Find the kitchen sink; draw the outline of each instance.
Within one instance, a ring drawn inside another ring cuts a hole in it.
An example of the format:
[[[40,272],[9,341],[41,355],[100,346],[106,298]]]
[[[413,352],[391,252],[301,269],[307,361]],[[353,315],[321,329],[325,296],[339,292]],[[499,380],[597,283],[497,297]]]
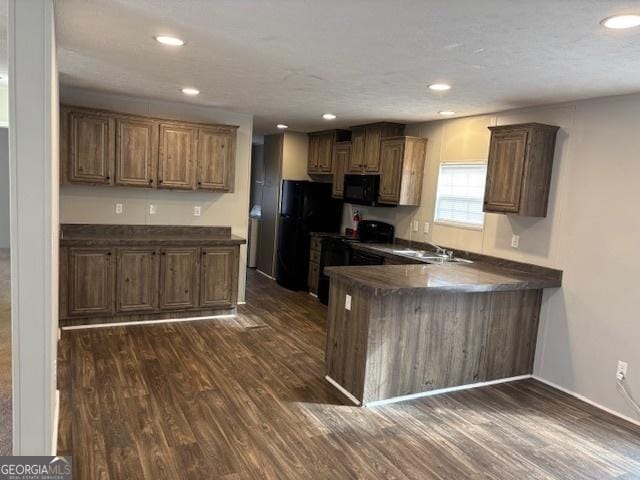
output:
[[[429,251],[421,250],[401,249],[391,251],[395,254],[412,258],[423,260],[430,263],[445,263],[452,262],[469,263],[473,263],[472,261],[455,257],[451,258],[449,256]]]

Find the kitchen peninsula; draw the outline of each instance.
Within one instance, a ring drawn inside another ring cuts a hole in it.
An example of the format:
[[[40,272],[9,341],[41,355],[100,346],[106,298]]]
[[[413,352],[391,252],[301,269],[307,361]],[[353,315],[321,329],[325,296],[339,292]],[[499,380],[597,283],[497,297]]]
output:
[[[562,275],[561,271],[500,260],[427,264],[328,267],[326,271],[331,280],[326,351],[326,374],[329,381],[350,395],[353,401],[363,405],[429,391],[520,376],[532,373],[543,288],[560,288]]]

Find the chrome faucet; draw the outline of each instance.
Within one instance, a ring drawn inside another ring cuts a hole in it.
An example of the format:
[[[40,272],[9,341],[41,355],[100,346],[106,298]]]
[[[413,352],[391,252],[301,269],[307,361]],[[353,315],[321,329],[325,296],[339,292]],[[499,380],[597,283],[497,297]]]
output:
[[[447,256],[449,260],[453,260],[454,254],[453,250],[448,250],[434,243],[427,240],[427,241],[423,242],[433,247],[436,251],[436,254],[445,255]]]

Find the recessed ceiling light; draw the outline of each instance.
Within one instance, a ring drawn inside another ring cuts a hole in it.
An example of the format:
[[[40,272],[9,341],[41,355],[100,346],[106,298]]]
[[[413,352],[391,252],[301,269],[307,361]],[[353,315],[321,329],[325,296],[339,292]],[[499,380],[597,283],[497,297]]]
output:
[[[181,90],[183,94],[194,96],[194,95],[198,95],[200,93],[197,89],[189,87],[186,87]]]
[[[164,35],[160,35],[155,37],[156,40],[160,43],[165,44],[163,45],[178,46],[182,46],[184,45],[184,41],[176,37]]]
[[[442,83],[438,83],[429,85],[430,90],[440,91],[444,91],[452,89],[451,88],[451,86],[447,84]]]
[[[280,129],[287,129],[289,128],[288,125],[282,124],[277,124],[277,128]]]
[[[444,111],[437,112],[441,115],[446,116],[450,116],[455,115],[455,112],[453,111],[446,110]]]
[[[622,15],[617,15],[605,18],[600,23],[605,27],[611,29],[624,29],[636,27],[640,26],[640,14],[626,14]]]
[[[330,113],[326,113],[321,117],[326,120],[332,120],[336,119],[336,115]]]

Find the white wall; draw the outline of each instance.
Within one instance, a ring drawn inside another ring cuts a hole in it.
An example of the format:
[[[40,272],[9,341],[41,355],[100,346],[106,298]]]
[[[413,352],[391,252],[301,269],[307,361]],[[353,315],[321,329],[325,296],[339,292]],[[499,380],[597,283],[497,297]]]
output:
[[[364,208],[364,217],[385,220],[395,225],[397,237],[430,240],[446,246],[562,269],[564,273],[563,289],[545,291],[534,374],[630,417],[635,415],[616,390],[615,371],[618,359],[629,362],[629,380],[632,390],[640,393],[640,333],[639,310],[636,299],[640,297],[640,285],[637,280],[640,269],[640,252],[637,239],[640,232],[640,189],[636,186],[640,173],[640,136],[637,132],[640,121],[640,95],[630,95],[552,106],[408,126],[407,133],[429,138],[421,207]],[[487,213],[483,232],[433,224],[438,169],[440,162],[487,159],[490,138],[489,125],[521,123],[532,121],[561,126],[557,140],[548,217],[541,219]],[[520,235],[520,249],[511,249],[510,242],[513,233]],[[342,226],[350,226],[351,206],[346,206]],[[410,233],[411,220],[420,221],[420,233]],[[424,221],[431,224],[430,234],[423,234]]]
[[[10,238],[10,194],[9,171],[9,157],[8,132],[8,128],[0,128],[0,249],[5,248],[9,248]]]
[[[58,310],[58,118],[58,85],[55,46],[54,9],[52,0],[33,2],[10,0],[9,5],[9,31],[10,141],[12,345],[13,397],[13,455],[52,455],[55,443],[57,314]]]
[[[159,101],[63,87],[61,94],[61,103],[82,106],[102,108],[129,113],[209,123],[238,125],[235,177],[235,189],[233,193],[190,192],[99,186],[63,186],[60,191],[60,223],[154,224],[203,225],[218,225],[231,226],[232,233],[246,239],[248,235],[248,225],[252,123],[252,116],[213,108],[181,103]],[[244,302],[246,259],[246,245],[242,245],[240,257],[239,300]],[[124,203],[124,213],[115,215],[115,203]],[[202,206],[201,217],[193,217],[193,206]],[[156,205],[156,215],[148,215],[150,204]]]

